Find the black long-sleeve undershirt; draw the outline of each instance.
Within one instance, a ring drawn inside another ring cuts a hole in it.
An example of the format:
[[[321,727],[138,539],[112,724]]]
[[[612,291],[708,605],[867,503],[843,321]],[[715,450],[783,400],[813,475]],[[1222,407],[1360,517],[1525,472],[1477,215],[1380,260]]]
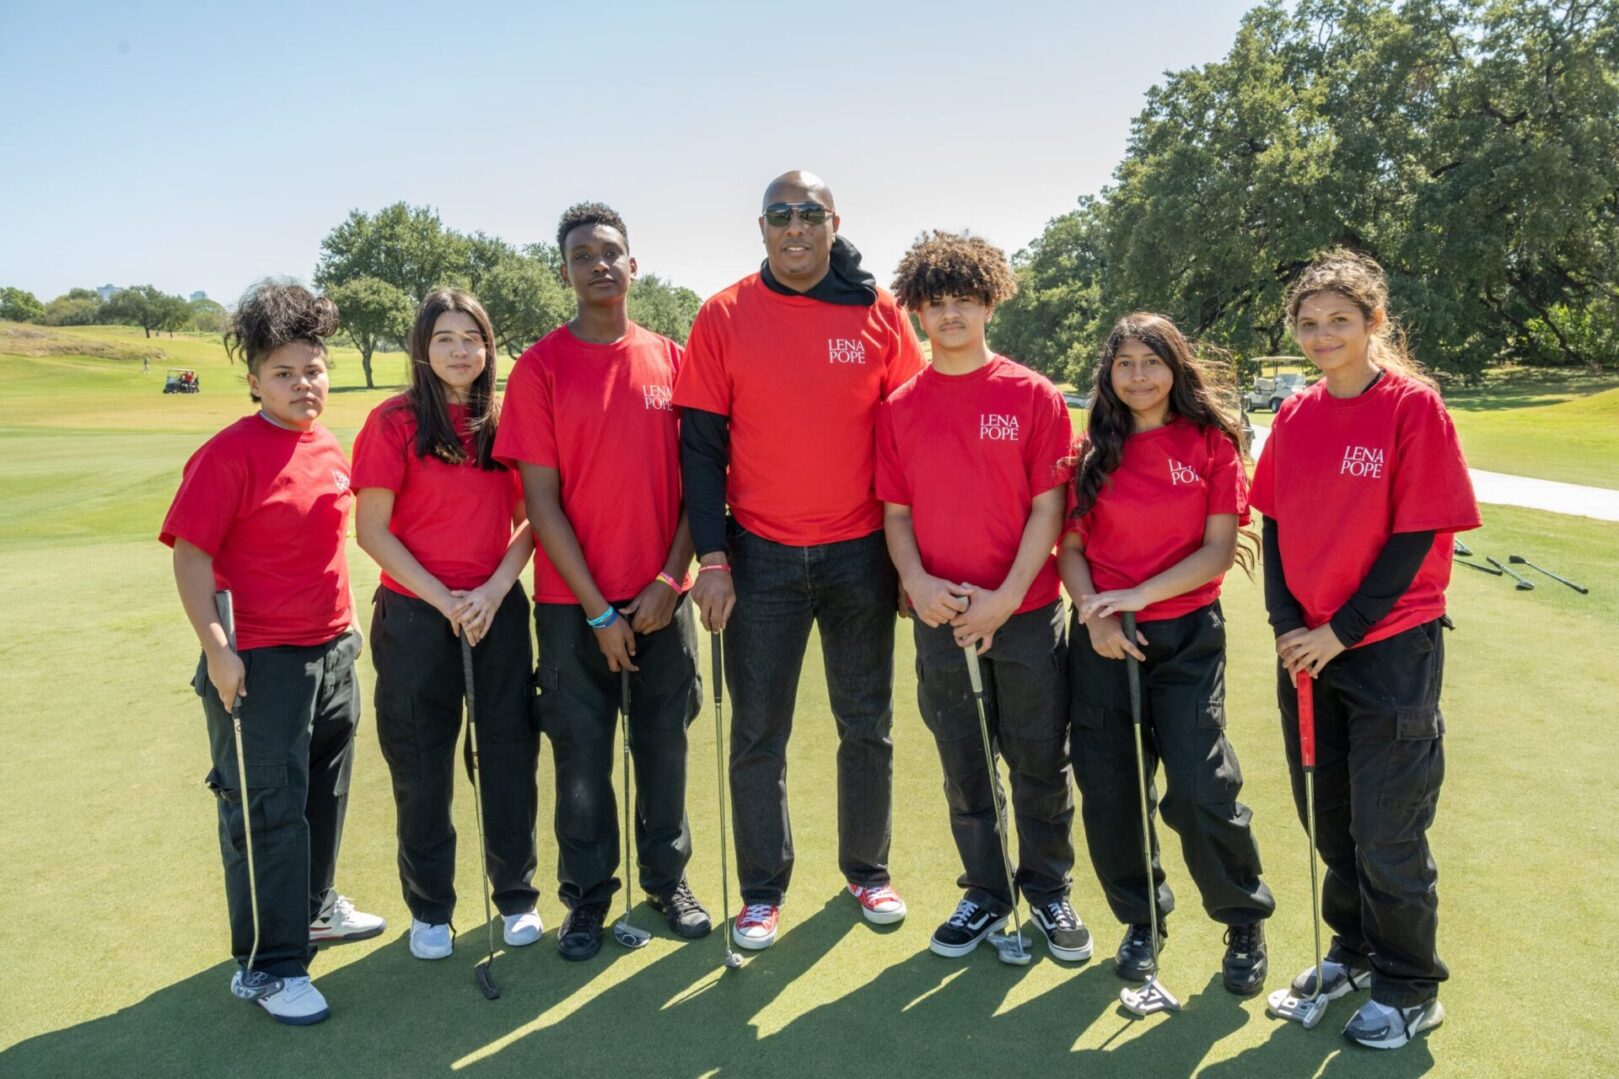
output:
[[[1354,594],[1328,620],[1335,635],[1346,649],[1357,645],[1377,622],[1387,615],[1410,586],[1432,546],[1436,532],[1431,530],[1391,534]],[[1281,563],[1279,529],[1274,520],[1266,517],[1262,525],[1265,597],[1269,621],[1276,636],[1307,626],[1302,607],[1287,586]]]
[[[725,549],[726,478],[729,459],[729,427],[726,415],[686,407],[682,412],[680,440],[684,504],[697,557]]]

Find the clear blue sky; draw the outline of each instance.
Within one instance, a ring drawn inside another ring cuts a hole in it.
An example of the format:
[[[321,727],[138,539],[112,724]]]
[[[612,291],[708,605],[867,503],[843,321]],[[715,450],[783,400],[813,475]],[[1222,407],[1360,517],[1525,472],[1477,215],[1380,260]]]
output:
[[[762,254],[755,223],[763,184],[787,168],[812,168],[831,182],[847,234],[885,284],[900,254],[921,229],[968,228],[1013,251],[1037,236],[1045,222],[1109,181],[1145,92],[1166,71],[1218,60],[1228,49],[1246,0],[1095,2],[739,3],[304,4],[60,3],[7,0],[0,43],[0,97],[8,106],[0,143],[0,285],[25,287],[45,301],[73,286],[151,284],[183,295],[199,288],[228,304],[263,275],[311,276],[322,236],[356,207],[370,212],[396,200],[435,206],[448,226],[524,242],[551,239],[559,213],[574,200],[604,199],[624,214],[640,266],[707,295],[755,268]]]

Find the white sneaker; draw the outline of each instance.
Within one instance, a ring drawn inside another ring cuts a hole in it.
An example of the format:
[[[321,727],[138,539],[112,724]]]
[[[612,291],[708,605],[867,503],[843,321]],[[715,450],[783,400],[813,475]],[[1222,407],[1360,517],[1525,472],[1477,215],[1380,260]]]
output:
[[[449,924],[429,924],[413,918],[409,936],[409,949],[412,955],[419,959],[428,960],[435,960],[447,958],[452,954],[453,944]]]
[[[506,944],[512,946],[525,946],[533,943],[540,939],[543,933],[543,923],[537,910],[531,910],[520,914],[503,916],[503,937]]]
[[[357,911],[349,897],[339,895],[327,913],[310,924],[310,940],[314,943],[339,943],[368,939],[379,935],[386,929],[386,920],[380,916]]]
[[[245,975],[240,970],[233,975],[230,991],[240,999],[255,1001],[279,1023],[300,1026],[314,1025],[330,1017],[330,1009],[325,999],[308,976],[277,978],[259,971],[249,972]]]

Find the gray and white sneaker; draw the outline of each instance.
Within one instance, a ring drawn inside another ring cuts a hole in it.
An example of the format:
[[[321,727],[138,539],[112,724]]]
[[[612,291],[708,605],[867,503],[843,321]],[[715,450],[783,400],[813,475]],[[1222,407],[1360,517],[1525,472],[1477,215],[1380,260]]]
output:
[[[1353,967],[1328,959],[1322,962],[1323,981],[1321,995],[1328,1000],[1335,1000],[1353,991],[1369,988],[1372,971],[1365,967]],[[1316,967],[1312,965],[1303,970],[1291,983],[1291,990],[1295,997],[1304,998],[1312,996],[1315,990]]]
[[[972,952],[985,937],[1006,923],[1007,915],[964,898],[959,903],[951,917],[936,929],[930,941],[929,948],[935,954],[951,958],[964,956]]]
[[[1346,1038],[1364,1046],[1380,1049],[1395,1049],[1403,1046],[1418,1033],[1440,1026],[1446,1016],[1443,1007],[1437,998],[1424,1004],[1398,1009],[1370,1000],[1359,1009],[1345,1027],[1343,1033]]]
[[[313,986],[309,976],[278,978],[259,971],[237,972],[232,977],[231,992],[240,999],[254,1001],[278,1022],[289,1025],[306,1026],[321,1022],[330,1016],[330,1008],[321,993]]]
[[[1031,903],[1035,924],[1047,941],[1049,953],[1057,959],[1072,962],[1079,962],[1089,959],[1093,952],[1091,935],[1065,896],[1045,903]]]

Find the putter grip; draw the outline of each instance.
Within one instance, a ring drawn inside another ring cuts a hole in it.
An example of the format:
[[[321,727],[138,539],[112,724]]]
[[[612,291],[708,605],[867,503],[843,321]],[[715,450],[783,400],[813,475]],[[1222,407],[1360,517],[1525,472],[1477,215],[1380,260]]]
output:
[[[227,643],[232,652],[237,651],[237,643],[234,619],[233,597],[229,589],[216,591],[214,597],[216,613],[227,636]]]
[[[1132,720],[1138,727],[1141,723],[1141,694],[1139,661],[1132,655],[1126,653],[1127,677],[1131,709]],[[1133,646],[1137,643],[1137,622],[1135,612],[1121,612],[1122,629],[1127,641]]]
[[[1314,703],[1313,698],[1313,679],[1309,674],[1301,671],[1296,679],[1300,749],[1302,765],[1305,769],[1313,769],[1316,763]]]

